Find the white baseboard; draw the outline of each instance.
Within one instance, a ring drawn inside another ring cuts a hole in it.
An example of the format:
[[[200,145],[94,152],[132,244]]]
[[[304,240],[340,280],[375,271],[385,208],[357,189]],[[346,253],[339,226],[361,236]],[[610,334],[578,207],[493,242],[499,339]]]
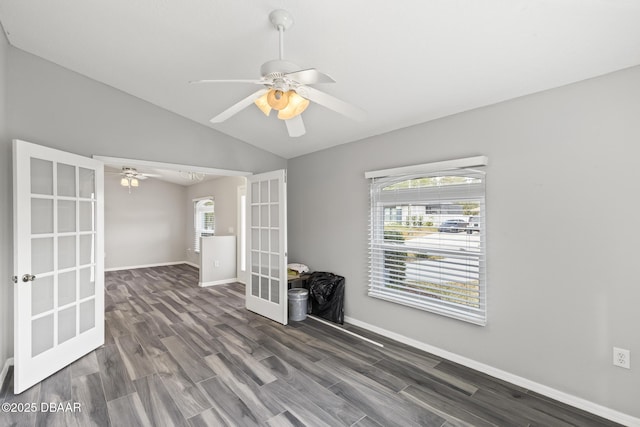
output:
[[[3,385],[10,366],[14,365],[14,358],[13,357],[6,359],[6,360],[2,368],[2,371],[0,371],[0,387]]]
[[[200,287],[206,287],[220,285],[238,282],[238,278],[228,278],[230,279],[225,279],[216,281],[204,282],[205,283],[201,282],[199,284]]]
[[[640,426],[640,419],[567,393],[555,389],[468,358],[387,330],[353,318],[345,316],[345,322],[368,330],[443,358],[516,385],[593,414],[627,426]]]
[[[199,266],[193,263],[186,261],[176,261],[178,262],[173,262],[159,263],[142,265],[124,266],[119,267],[105,268],[105,272],[117,271],[134,269],[155,267],[168,266],[174,265],[185,264],[192,266],[199,269]]]

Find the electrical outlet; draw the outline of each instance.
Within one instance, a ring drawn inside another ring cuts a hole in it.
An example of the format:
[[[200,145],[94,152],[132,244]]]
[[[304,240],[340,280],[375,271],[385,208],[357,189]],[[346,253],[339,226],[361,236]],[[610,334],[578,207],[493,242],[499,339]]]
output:
[[[623,349],[615,347],[613,349],[613,364],[623,368],[630,369],[630,351],[626,349]]]
[[[214,263],[214,267],[220,267],[220,263],[219,260],[215,260]]]

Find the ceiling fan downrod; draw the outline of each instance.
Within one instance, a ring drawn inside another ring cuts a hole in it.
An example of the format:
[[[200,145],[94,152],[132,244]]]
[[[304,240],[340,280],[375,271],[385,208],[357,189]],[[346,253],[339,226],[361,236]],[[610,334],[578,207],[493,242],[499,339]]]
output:
[[[279,33],[279,60],[283,60],[284,54],[284,31],[292,27],[294,22],[293,18],[289,12],[282,9],[278,9],[271,12],[269,16],[271,22]]]

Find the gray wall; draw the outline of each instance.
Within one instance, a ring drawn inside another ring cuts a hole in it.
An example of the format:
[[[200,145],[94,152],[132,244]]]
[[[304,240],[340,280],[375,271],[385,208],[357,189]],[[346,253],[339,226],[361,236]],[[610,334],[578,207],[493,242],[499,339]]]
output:
[[[640,140],[640,68],[636,67],[587,81],[471,111],[290,160],[288,168],[290,258],[310,265],[313,270],[331,271],[346,277],[346,315],[367,323],[639,418],[638,400],[640,337],[639,287],[636,266],[638,254],[634,214],[640,211],[640,189],[637,176]],[[488,326],[482,327],[367,297],[367,265],[368,183],[362,175],[367,171],[477,155],[489,156],[487,182]],[[631,349],[632,371],[612,366],[612,346]]]
[[[0,98],[6,102],[8,136],[0,139],[0,229],[1,236],[0,245],[0,276],[4,281],[1,285],[0,312],[3,318],[1,329],[0,354],[3,364],[5,356],[13,354],[12,294],[6,295],[12,271],[11,255],[12,250],[11,227],[11,139],[16,138],[87,156],[99,155],[256,172],[262,172],[286,167],[286,160],[183,118],[153,105],[12,47],[7,47],[3,38],[0,42],[0,81],[6,80],[6,95]]]
[[[10,136],[87,156],[100,155],[253,172],[262,172],[286,167],[286,160],[172,113],[20,50],[10,47],[9,56],[8,121]]]
[[[105,178],[105,269],[111,269],[185,261],[184,234],[188,206],[185,202],[186,187],[151,178],[140,182],[140,186],[129,193],[127,188],[120,185],[120,177],[116,169],[115,174],[106,173]]]
[[[0,282],[0,373],[7,359],[13,355],[12,330],[12,295],[10,278],[13,274],[12,259],[12,206],[11,149],[7,129],[6,115],[7,111],[6,101],[7,83],[7,60],[9,47],[4,32],[0,24],[0,198],[0,278],[3,278]]]
[[[215,205],[215,234],[223,236],[226,235],[237,235],[238,231],[237,216],[238,216],[237,201],[237,191],[238,187],[246,185],[246,177],[224,177],[192,185],[187,188],[187,199],[186,203],[188,207],[187,213],[184,246],[187,250],[187,261],[199,265],[200,261],[198,255],[193,252],[194,230],[194,224],[193,199],[209,196],[213,196]],[[229,227],[233,228],[232,233]]]

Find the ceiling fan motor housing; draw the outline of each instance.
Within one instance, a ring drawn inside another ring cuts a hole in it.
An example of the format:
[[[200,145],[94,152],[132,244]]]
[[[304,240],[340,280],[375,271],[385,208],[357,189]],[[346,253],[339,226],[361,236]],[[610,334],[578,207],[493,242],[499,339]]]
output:
[[[260,71],[262,76],[266,79],[272,79],[283,78],[285,74],[292,73],[300,70],[300,67],[297,65],[288,61],[278,59],[265,62],[261,67]]]

